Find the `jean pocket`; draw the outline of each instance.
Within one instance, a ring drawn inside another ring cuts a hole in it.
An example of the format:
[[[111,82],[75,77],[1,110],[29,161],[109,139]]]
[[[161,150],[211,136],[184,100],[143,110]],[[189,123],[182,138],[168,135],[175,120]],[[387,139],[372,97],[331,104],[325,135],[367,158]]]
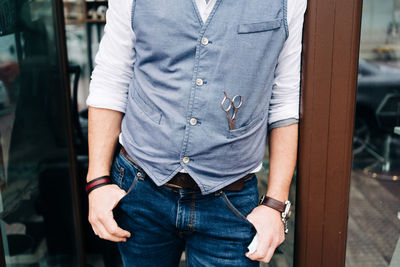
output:
[[[122,189],[128,193],[125,196],[132,192],[136,185],[139,179],[143,177],[143,172],[139,166],[130,162],[129,159],[125,158],[121,151],[113,164],[112,173],[111,171],[112,177],[112,182],[119,186]]]
[[[246,211],[244,211],[231,201],[224,191],[220,191],[220,196],[226,205],[229,209],[235,216],[239,218],[246,223],[250,224],[252,226],[254,225],[246,218],[248,214],[252,211],[252,209],[256,207],[258,205],[250,205],[246,204],[246,205],[249,209]],[[247,201],[246,199],[246,203],[250,203]]]
[[[127,190],[123,189],[126,191],[126,195],[124,195],[124,198],[132,192],[132,191],[135,187],[138,181],[138,177],[139,178],[136,174],[135,176]]]

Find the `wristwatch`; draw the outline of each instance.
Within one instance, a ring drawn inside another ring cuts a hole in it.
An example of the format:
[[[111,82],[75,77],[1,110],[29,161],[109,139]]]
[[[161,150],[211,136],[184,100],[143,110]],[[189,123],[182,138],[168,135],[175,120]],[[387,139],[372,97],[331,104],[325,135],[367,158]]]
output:
[[[260,200],[259,204],[267,206],[280,212],[281,214],[281,218],[283,222],[284,226],[284,231],[286,235],[288,232],[288,227],[287,220],[289,219],[290,213],[291,202],[288,200],[284,202],[282,202],[273,198],[263,195],[261,199]]]

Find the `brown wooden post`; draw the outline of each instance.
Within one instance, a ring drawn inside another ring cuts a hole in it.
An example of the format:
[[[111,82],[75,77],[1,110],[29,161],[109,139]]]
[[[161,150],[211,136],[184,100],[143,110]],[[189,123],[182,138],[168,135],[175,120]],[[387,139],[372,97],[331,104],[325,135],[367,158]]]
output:
[[[344,266],[345,260],[350,175],[357,75],[362,4],[362,0],[309,0],[305,22],[303,42],[302,84],[300,121],[296,219],[295,250],[295,266],[300,267],[337,267]]]

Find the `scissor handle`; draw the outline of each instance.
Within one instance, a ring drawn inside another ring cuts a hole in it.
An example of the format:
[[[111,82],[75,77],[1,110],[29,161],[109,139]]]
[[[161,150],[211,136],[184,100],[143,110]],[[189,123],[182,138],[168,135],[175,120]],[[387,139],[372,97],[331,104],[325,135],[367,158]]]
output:
[[[233,101],[232,103],[232,100],[228,97],[227,96],[225,91],[224,93],[224,97],[221,103],[221,108],[226,112],[227,112],[231,109]],[[225,105],[224,105],[227,99],[229,104],[227,108],[225,108]]]
[[[235,109],[236,107],[236,109],[240,108],[243,102],[242,96],[240,95],[235,95],[232,99],[231,101],[231,105],[232,103]],[[239,104],[237,105],[236,106],[235,102],[237,98],[240,98]]]

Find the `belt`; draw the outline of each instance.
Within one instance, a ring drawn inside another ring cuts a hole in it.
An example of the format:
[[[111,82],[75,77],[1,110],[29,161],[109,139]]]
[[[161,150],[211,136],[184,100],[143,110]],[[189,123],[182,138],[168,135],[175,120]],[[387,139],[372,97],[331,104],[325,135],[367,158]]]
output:
[[[187,173],[178,172],[173,178],[166,183],[165,182],[164,186],[176,188],[181,189],[188,189],[196,191],[200,191],[199,187],[192,177]],[[241,191],[243,188],[246,181],[252,177],[253,173],[248,173],[243,177],[236,181],[228,185],[221,189],[221,190],[232,191]],[[121,151],[124,156],[135,165],[139,166],[129,155],[124,148],[125,147],[121,147]]]
[[[170,181],[164,184],[166,186],[183,189],[190,189],[196,191],[200,191],[200,189],[197,184],[193,179],[188,173],[184,173],[178,172]],[[251,178],[253,174],[251,173],[250,173],[236,181],[228,185],[221,189],[219,190],[234,191],[240,191],[242,190],[244,186],[246,181]]]

